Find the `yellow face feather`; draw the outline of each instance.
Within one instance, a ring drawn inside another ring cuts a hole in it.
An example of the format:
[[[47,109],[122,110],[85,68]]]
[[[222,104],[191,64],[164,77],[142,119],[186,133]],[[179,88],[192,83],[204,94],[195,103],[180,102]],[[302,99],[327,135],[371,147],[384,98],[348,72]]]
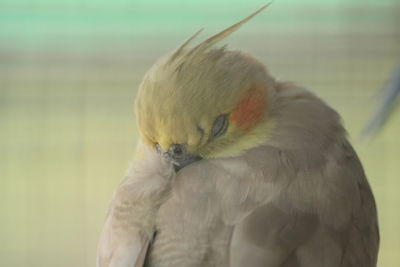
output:
[[[246,149],[262,143],[265,139],[266,128],[270,125],[268,118],[270,92],[273,92],[274,80],[267,73],[263,65],[253,58],[241,52],[225,50],[225,47],[215,48],[210,47],[215,43],[228,35],[264,8],[218,34],[214,36],[192,49],[186,47],[194,36],[174,52],[160,59],[148,72],[141,83],[135,105],[139,131],[145,142],[154,146],[159,145],[165,152],[174,144],[184,144],[188,152],[206,158],[210,158],[237,155]]]

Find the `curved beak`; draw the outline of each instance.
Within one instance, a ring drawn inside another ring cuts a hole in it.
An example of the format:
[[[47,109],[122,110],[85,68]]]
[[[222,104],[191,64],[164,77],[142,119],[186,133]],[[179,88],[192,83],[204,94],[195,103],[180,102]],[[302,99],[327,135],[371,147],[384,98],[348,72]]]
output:
[[[173,165],[175,171],[177,172],[181,169],[193,163],[202,159],[202,157],[198,156],[199,155],[189,153],[186,149],[186,146],[183,144],[173,144],[168,150],[167,152],[163,152],[160,146],[158,145],[157,144],[157,149],[162,156],[165,160]]]
[[[183,160],[179,160],[179,161],[176,160],[172,161],[173,166],[175,171],[177,172],[181,169],[193,163],[194,162],[198,161],[202,159],[200,156],[194,155],[190,155],[190,156]]]

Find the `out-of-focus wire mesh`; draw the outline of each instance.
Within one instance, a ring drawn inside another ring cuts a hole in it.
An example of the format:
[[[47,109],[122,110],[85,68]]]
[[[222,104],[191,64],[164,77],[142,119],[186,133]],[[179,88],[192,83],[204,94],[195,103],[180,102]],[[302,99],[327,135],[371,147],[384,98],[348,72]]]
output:
[[[108,202],[132,155],[137,137],[132,105],[136,90],[144,73],[159,56],[172,49],[202,26],[207,28],[197,40],[201,40],[246,16],[266,2],[261,0],[247,1],[241,0],[203,1],[108,0],[104,1],[0,0],[0,249],[0,266],[14,267],[73,266],[94,266],[96,245]],[[382,240],[379,266],[398,266],[400,262],[400,214],[398,204],[400,200],[400,169],[399,112],[395,113],[381,133],[372,141],[360,142],[357,137],[376,104],[374,98],[400,59],[400,6],[397,0],[366,1],[348,0],[323,1],[311,0],[279,0],[225,41],[232,48],[246,50],[267,64],[270,72],[280,79],[294,81],[309,87],[341,113],[352,140],[363,162],[377,200]]]

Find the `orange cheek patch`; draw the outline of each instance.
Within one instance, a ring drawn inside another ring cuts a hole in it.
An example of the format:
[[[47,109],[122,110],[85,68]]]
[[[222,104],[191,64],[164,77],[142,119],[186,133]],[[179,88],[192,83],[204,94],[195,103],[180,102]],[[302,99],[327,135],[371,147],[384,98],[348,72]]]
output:
[[[247,95],[243,98],[232,112],[231,115],[231,119],[237,126],[243,130],[248,130],[254,126],[263,119],[267,100],[266,92],[265,88],[255,84],[252,84],[247,93]]]

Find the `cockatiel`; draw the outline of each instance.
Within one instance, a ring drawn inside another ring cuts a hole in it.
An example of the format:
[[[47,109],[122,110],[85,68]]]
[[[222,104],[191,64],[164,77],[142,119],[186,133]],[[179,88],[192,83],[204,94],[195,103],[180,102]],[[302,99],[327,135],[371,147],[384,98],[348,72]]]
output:
[[[340,267],[376,267],[379,238],[375,202],[359,159],[346,138],[346,133],[336,112],[311,92],[292,83],[278,81],[269,74],[264,65],[248,54],[214,46],[266,7],[265,6],[248,17],[192,48],[188,47],[197,33],[176,50],[162,58],[148,71],[141,84],[135,103],[140,139],[136,157],[124,180],[114,194],[100,241],[97,261],[99,267],[212,267]]]

